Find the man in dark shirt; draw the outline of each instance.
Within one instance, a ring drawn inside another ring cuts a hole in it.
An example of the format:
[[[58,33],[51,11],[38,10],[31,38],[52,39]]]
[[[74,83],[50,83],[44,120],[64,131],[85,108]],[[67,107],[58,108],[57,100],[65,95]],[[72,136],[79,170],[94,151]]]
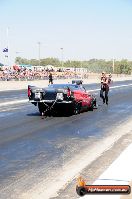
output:
[[[53,80],[52,73],[50,73],[49,76],[49,84],[53,84]]]

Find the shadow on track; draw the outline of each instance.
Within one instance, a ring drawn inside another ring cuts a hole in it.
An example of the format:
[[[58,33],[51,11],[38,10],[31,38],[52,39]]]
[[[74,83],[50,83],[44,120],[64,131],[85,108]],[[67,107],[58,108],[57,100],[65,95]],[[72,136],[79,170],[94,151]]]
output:
[[[44,115],[44,118],[59,117],[70,117],[73,115],[69,115],[65,113],[48,113]],[[32,117],[36,117],[37,116],[42,117],[39,112],[34,112],[36,113],[29,113],[25,115]]]

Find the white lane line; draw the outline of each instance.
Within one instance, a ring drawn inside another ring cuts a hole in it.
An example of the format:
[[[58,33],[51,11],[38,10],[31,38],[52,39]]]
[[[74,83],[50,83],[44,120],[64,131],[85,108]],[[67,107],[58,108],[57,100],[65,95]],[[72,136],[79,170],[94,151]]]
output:
[[[21,109],[20,105],[19,107],[11,107],[0,110],[0,113],[3,112],[15,110],[20,110]]]
[[[17,100],[6,102],[0,103],[0,107],[10,105],[18,104],[23,103],[27,103],[28,101],[28,99],[24,99],[22,100]],[[126,84],[128,85],[123,85],[110,87],[110,90],[113,89],[119,88],[132,86],[132,84]],[[87,90],[87,92],[101,91],[99,90],[101,89],[95,89],[91,90]]]
[[[112,86],[111,85],[110,90],[113,89],[124,87],[127,87],[132,86],[132,84],[129,84],[125,85],[116,86]],[[87,90],[88,92],[99,91],[100,91],[100,87],[99,89]]]
[[[12,105],[16,104],[25,103],[29,101],[28,99],[24,99],[22,100],[17,100],[6,102],[0,103],[0,107],[8,105]]]
[[[132,144],[130,144],[121,154],[109,167],[104,173],[100,175],[100,177],[92,184],[97,185],[128,185],[129,183],[132,179],[132,171],[131,173],[132,165]],[[108,199],[106,198],[113,199],[120,199],[121,195],[87,195],[82,198],[87,199]],[[110,178],[112,180],[109,180]],[[108,180],[106,180],[107,178]]]

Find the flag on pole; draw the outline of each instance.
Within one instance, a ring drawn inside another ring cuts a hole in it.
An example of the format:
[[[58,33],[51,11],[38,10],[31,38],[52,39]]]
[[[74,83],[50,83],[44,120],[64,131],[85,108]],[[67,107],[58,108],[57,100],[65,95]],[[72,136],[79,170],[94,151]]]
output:
[[[4,52],[8,52],[8,48],[4,48],[3,51]]]

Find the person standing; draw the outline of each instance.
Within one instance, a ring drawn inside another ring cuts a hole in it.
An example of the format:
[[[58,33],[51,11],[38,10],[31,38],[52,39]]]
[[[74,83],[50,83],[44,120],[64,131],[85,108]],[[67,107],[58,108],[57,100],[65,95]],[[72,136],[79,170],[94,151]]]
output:
[[[112,81],[112,77],[111,72],[108,77],[108,83],[109,85]]]
[[[102,73],[101,80],[101,84],[100,97],[103,99],[103,103],[106,103],[108,106],[108,99],[109,85],[110,83],[109,78],[107,78],[105,73],[103,72]]]
[[[53,84],[53,80],[52,73],[50,73],[49,76],[49,84]]]

